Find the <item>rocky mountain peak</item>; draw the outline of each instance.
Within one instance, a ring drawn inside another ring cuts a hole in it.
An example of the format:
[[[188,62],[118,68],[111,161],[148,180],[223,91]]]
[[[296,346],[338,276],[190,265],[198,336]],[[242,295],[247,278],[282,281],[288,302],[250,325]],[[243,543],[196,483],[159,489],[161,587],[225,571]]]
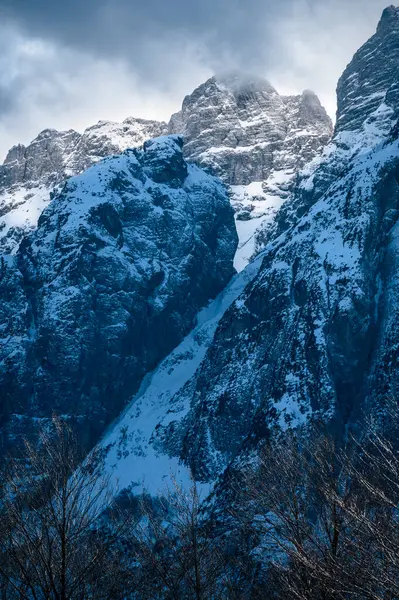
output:
[[[396,6],[392,5],[384,9],[380,22],[379,22],[377,30],[377,33],[381,33],[387,28],[395,27],[399,27],[399,7],[394,7]]]
[[[45,129],[27,146],[22,145],[14,146],[9,152],[3,164],[0,168],[0,192],[7,186],[24,183],[49,185],[62,182],[69,176],[75,175],[80,173],[102,158],[114,153],[118,153],[130,147],[136,147],[144,143],[146,139],[156,137],[165,131],[166,124],[142,119],[135,119],[131,117],[120,123],[108,121],[100,121],[96,124],[88,128],[81,134],[73,130],[61,131],[53,129]]]
[[[206,81],[198,86],[193,92],[185,97],[182,104],[182,109],[191,107],[193,102],[204,101],[211,97],[215,103],[218,97],[222,103],[225,95],[231,95],[237,100],[242,96],[246,94],[278,94],[271,84],[265,79],[255,75],[251,75],[236,71],[232,71],[214,75]],[[172,120],[176,117],[173,115]]]
[[[13,146],[8,152],[4,161],[4,165],[6,165],[22,159],[24,155],[26,148],[23,144],[20,144]]]
[[[285,103],[292,112],[289,117],[293,119],[293,128],[298,127],[320,127],[322,131],[324,128],[331,133],[332,129],[332,125],[331,120],[316,93],[311,90],[305,90],[299,95],[287,96],[283,97]]]
[[[185,139],[185,154],[188,160],[194,161],[207,168],[231,185],[246,185],[267,180],[274,169],[281,170],[293,162],[302,165],[309,160],[309,152],[301,156],[301,150],[307,146],[307,142],[313,137],[311,159],[331,135],[331,121],[315,95],[307,91],[298,96],[281,96],[265,78],[234,73],[212,77],[184,99],[181,111],[172,116],[169,125],[169,133],[181,133]],[[305,124],[311,127],[298,148],[298,129]],[[283,148],[287,144],[297,148]]]
[[[313,117],[315,119],[319,118],[319,119],[327,122],[330,121],[325,109],[322,105],[319,98],[315,92],[311,90],[307,89],[302,92],[301,97],[301,105],[309,109],[309,117]]]
[[[358,51],[344,72],[338,83],[337,92],[337,98],[338,106],[335,132],[337,135],[344,131],[358,132],[367,129],[370,134],[374,132],[378,137],[378,130],[384,135],[399,115],[399,46],[398,42],[399,32],[399,9],[392,6],[384,11],[376,32]]]
[[[181,111],[173,115],[169,123],[169,133],[183,134],[185,141],[185,158],[196,163],[218,176],[231,186],[231,199],[236,212],[237,229],[240,240],[235,265],[239,271],[244,267],[261,244],[258,233],[264,225],[272,220],[277,210],[285,199],[298,171],[307,163],[320,154],[332,135],[332,123],[316,94],[307,90],[298,95],[281,96],[265,78],[233,72],[214,76],[200,86],[184,99]]]

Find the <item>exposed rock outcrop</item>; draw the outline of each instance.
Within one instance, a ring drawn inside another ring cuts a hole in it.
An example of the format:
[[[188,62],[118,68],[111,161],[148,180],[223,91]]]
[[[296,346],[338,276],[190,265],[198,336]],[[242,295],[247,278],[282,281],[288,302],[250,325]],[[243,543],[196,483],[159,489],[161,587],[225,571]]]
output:
[[[186,140],[185,155],[188,159],[210,169],[230,185],[247,185],[253,182],[266,181],[274,171],[295,170],[302,167],[321,151],[331,136],[331,121],[314,93],[307,90],[300,96],[280,96],[270,83],[262,78],[246,77],[241,74],[232,74],[222,77],[212,77],[184,99],[181,111],[172,116],[169,126],[170,132],[183,134]]]
[[[297,96],[281,96],[265,79],[233,73],[222,77],[212,77],[184,99],[181,111],[172,117],[168,127],[171,132],[183,134],[186,140],[185,153],[188,160],[193,161],[220,177],[231,186],[231,200],[236,212],[236,223],[239,236],[239,247],[235,263],[237,270],[244,268],[256,251],[261,250],[263,237],[257,234],[267,223],[272,222],[277,211],[288,197],[295,183],[298,171],[322,152],[332,133],[332,123],[316,95],[308,90]]]

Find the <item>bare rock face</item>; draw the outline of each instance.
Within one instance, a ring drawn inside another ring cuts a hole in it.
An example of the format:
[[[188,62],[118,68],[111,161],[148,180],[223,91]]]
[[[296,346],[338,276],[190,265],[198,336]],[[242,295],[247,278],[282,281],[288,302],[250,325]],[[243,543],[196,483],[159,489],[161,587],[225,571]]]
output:
[[[0,252],[7,253],[15,252],[24,235],[36,227],[40,214],[49,203],[53,194],[57,193],[67,178],[81,173],[104,157],[114,154],[118,154],[128,148],[140,146],[147,140],[163,134],[166,129],[166,124],[138,119],[129,118],[121,123],[103,121],[89,128],[82,134],[72,130],[61,132],[49,129],[41,132],[29,146],[17,145],[10,150],[0,170]]]
[[[357,52],[338,83],[337,91],[338,109],[336,133],[355,131],[362,127],[366,117],[373,115],[375,121],[381,120],[382,114],[388,112],[397,119],[399,115],[399,63],[398,59],[399,53],[398,41],[399,31],[399,10],[391,5],[384,11],[375,35]],[[369,121],[371,126],[373,121]]]
[[[181,111],[172,116],[169,126],[170,131],[183,134],[186,140],[185,155],[188,159],[210,169],[230,185],[247,185],[255,181],[266,181],[273,171],[289,168],[296,169],[301,167],[323,148],[331,136],[331,121],[313,92],[305,92],[300,96],[281,97],[268,82],[260,78],[247,78],[242,75],[230,75],[225,77],[213,77],[184,99]]]
[[[185,156],[221,178],[231,186],[232,202],[237,214],[237,228],[240,240],[235,265],[238,270],[242,269],[261,246],[257,233],[265,223],[272,221],[278,209],[287,197],[295,182],[296,175],[303,166],[321,153],[332,135],[332,123],[316,95],[308,90],[297,96],[281,96],[265,79],[235,74],[211,78],[184,99],[181,111],[171,117],[169,132],[180,133],[185,137]]]
[[[26,433],[55,410],[74,419],[89,443],[94,443],[108,422],[117,416],[147,373],[176,346],[191,328],[198,310],[224,287],[233,274],[233,259],[237,241],[232,210],[223,184],[197,167],[186,163],[182,154],[183,140],[176,135],[147,141],[141,149],[129,150],[99,162],[79,176],[71,178],[40,216],[37,229],[25,236],[15,256],[2,257],[0,265],[0,403],[2,439],[5,444],[20,433]]]

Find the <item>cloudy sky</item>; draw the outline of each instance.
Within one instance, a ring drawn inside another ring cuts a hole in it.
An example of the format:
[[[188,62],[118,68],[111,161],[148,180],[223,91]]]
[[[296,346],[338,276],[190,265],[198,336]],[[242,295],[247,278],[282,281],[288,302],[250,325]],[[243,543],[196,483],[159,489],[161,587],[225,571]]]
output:
[[[120,120],[130,115],[165,120],[178,109],[184,95],[215,72],[243,70],[267,77],[281,93],[295,93],[307,88],[316,90],[332,117],[335,110],[335,88],[337,79],[357,48],[374,32],[382,11],[390,0],[38,0],[0,0],[0,161],[10,146],[18,142],[27,143],[45,127],[83,129],[101,119]]]

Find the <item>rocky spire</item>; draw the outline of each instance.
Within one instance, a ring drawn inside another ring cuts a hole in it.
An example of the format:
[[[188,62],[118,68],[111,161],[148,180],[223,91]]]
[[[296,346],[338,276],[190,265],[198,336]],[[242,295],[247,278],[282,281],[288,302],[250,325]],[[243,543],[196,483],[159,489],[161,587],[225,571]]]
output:
[[[399,7],[395,7],[393,4],[384,10],[380,21],[377,28],[377,33],[379,34],[383,32],[387,29],[391,29],[393,25],[394,26],[398,27],[399,23]]]
[[[378,121],[383,129],[387,121],[395,119],[399,116],[399,9],[392,6],[384,10],[376,32],[358,51],[344,72],[338,83],[337,92],[338,107],[336,129],[337,134],[343,131],[359,131],[369,118],[373,122]]]

